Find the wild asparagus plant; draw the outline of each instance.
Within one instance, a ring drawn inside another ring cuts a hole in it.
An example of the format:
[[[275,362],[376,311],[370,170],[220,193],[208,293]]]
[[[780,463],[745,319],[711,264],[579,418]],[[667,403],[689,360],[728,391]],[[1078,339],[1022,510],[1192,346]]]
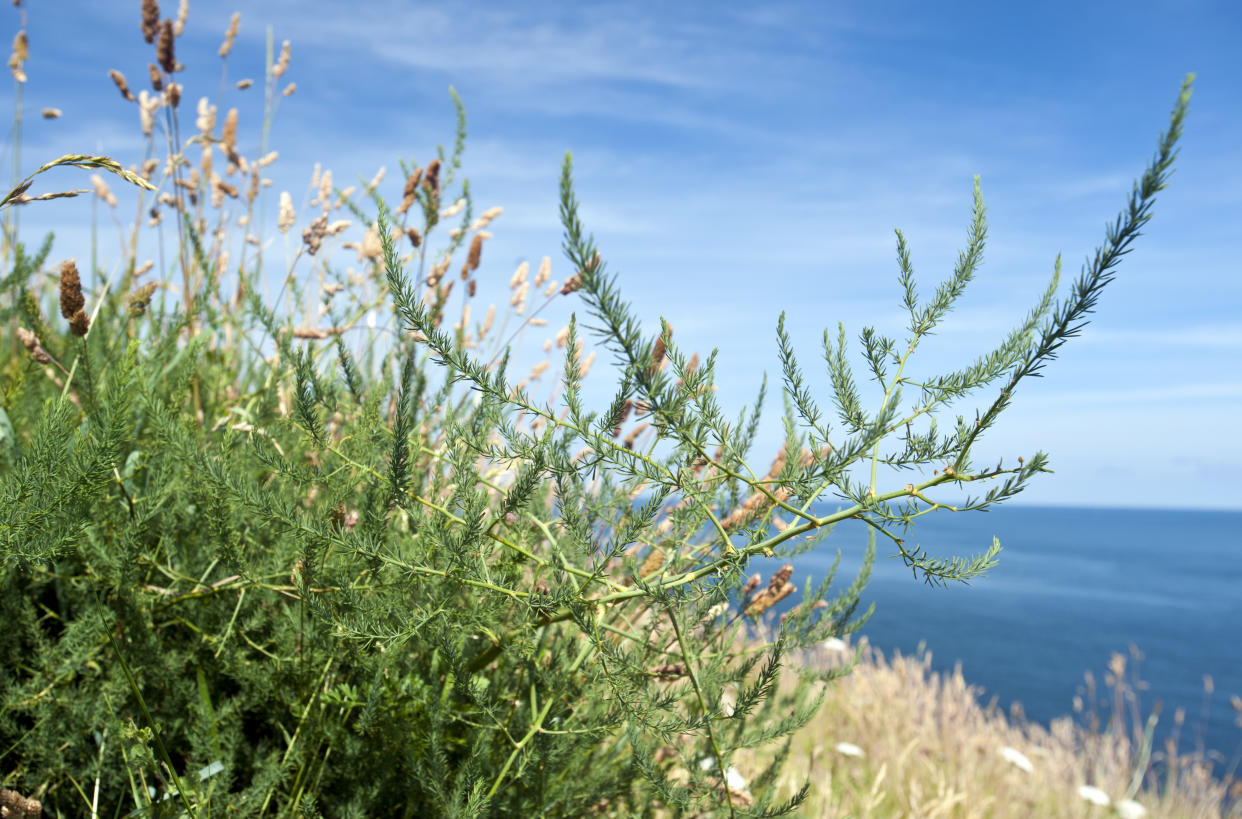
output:
[[[1039,372],[1082,327],[1167,181],[1191,90],[1188,76],[1153,161],[1067,298],[1056,300],[1060,258],[1045,294],[1001,344],[958,371],[914,380],[907,364],[969,285],[982,258],[987,223],[977,177],[968,249],[929,300],[920,300],[903,235],[896,233],[902,298],[911,320],[902,343],[866,327],[860,337],[867,374],[882,396],[868,412],[840,328],[823,339],[837,430],[795,354],[782,316],[775,331],[785,394],[784,445],[764,474],[751,465],[766,390],[734,420],[714,394],[715,353],[701,361],[677,347],[667,322],[649,339],[579,219],[568,154],[560,181],[564,250],[574,274],[558,285],[543,264],[534,282],[550,298],[581,298],[594,334],[613,355],[619,385],[609,405],[589,411],[581,389],[587,364],[576,319],[565,329],[558,404],[512,377],[504,331],[470,319],[490,210],[474,222],[468,182],[454,205],[443,206],[465,143],[463,107],[453,155],[409,165],[395,217],[379,191],[380,174],[356,196],[317,171],[313,218],[284,273],[287,315],[262,297],[263,242],[241,242],[239,263],[228,262],[227,228],[252,226],[260,209],[267,126],[290,50],[269,48],[263,156],[247,160],[239,150],[235,110],[216,133],[216,107],[200,101],[194,136],[180,140],[174,41],[184,23],[161,22],[155,0],[143,0],[143,32],[156,47],[152,98],[112,76],[151,141],[141,171],[98,157],[75,158],[160,188],[147,227],[175,219],[182,310],[152,300],[169,282],[142,283],[134,237],[118,284],[89,293],[66,262],[57,296],[67,325],[44,318],[50,238],[32,255],[6,230],[10,274],[0,284],[14,340],[4,366],[0,495],[0,759],[6,759],[5,799],[38,798],[55,815],[138,808],[146,815],[231,811],[245,815],[570,816],[596,814],[776,816],[796,811],[808,789],[781,803],[774,788],[794,734],[823,702],[810,684],[841,672],[795,667],[799,686],[777,689],[790,651],[856,630],[870,612],[858,612],[879,533],[926,582],[968,581],[996,564],[999,543],[973,557],[935,557],[905,545],[910,524],[929,512],[978,510],[1011,498],[1049,464],[1041,452],[1015,466],[976,466],[973,448],[1008,406],[1020,381]],[[795,592],[790,563],[764,579],[746,572],[756,556],[791,556],[819,546],[838,521],[863,520],[871,533],[861,573],[829,601],[835,570],[805,589],[770,641],[737,638]],[[328,328],[297,325],[301,262],[318,271]],[[323,245],[350,228],[335,210],[348,210],[367,230],[353,243],[364,273],[345,273]],[[345,343],[387,297],[399,328],[391,345]],[[1000,385],[995,399],[942,435],[936,417],[985,387]],[[456,326],[446,330],[454,281],[448,267],[469,236]],[[527,333],[543,321],[522,313],[530,283],[519,267],[510,317]],[[771,751],[766,767],[737,772],[733,759],[741,748]],[[427,253],[439,222],[463,213],[444,252]],[[936,498],[978,482],[987,492],[951,507]],[[281,196],[278,229],[287,236],[295,218],[291,197]],[[921,473],[900,487],[881,484],[900,469]],[[235,17],[219,56],[226,59],[238,26]],[[156,114],[162,110],[164,148],[156,148]]]

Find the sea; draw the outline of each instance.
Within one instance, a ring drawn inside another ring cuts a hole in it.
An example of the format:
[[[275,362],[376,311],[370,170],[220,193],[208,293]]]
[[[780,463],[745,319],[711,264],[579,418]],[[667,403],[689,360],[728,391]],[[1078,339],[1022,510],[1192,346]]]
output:
[[[1203,750],[1214,762],[1214,775],[1222,776],[1242,753],[1242,716],[1231,705],[1231,696],[1242,697],[1242,512],[1157,509],[1060,508],[1010,505],[983,512],[939,512],[917,519],[905,541],[939,557],[983,553],[997,536],[1003,548],[998,565],[982,578],[935,588],[914,577],[886,538],[878,537],[873,575],[863,594],[860,612],[873,602],[876,612],[858,633],[885,653],[914,654],[922,645],[931,651],[933,670],[950,671],[960,662],[966,682],[984,689],[979,699],[986,705],[993,700],[1008,712],[1018,702],[1027,719],[1043,723],[1073,713],[1075,695],[1083,698],[1084,713],[1089,712],[1084,673],[1093,673],[1102,725],[1109,714],[1109,692],[1103,684],[1112,653],[1120,653],[1147,688],[1138,692],[1141,717],[1145,720],[1157,700],[1163,704],[1154,736],[1157,751],[1172,734],[1175,709],[1186,711],[1178,743],[1181,753]],[[832,595],[856,575],[868,539],[864,523],[851,521],[839,525],[816,550],[792,558],[799,593],[808,576],[820,583],[840,548],[841,562]],[[766,577],[783,561],[778,558],[751,562]]]

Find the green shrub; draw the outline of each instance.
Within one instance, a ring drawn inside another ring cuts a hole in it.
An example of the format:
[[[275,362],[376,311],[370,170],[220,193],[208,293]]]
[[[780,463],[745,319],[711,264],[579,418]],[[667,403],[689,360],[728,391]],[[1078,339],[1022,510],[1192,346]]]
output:
[[[6,232],[3,319],[13,332],[3,365],[0,428],[0,757],[4,788],[40,800],[48,814],[392,816],[778,815],[795,810],[807,792],[778,803],[775,785],[793,733],[816,713],[829,672],[785,667],[789,652],[856,630],[876,534],[927,582],[967,581],[995,565],[999,544],[972,558],[940,558],[906,549],[901,532],[946,493],[984,486],[956,510],[981,509],[1011,497],[1048,464],[1042,452],[1014,465],[977,466],[972,451],[1026,377],[1035,375],[1082,326],[1166,182],[1190,92],[1188,77],[1156,154],[1101,248],[1064,299],[1055,299],[1060,265],[1042,298],[1008,337],[957,372],[911,380],[906,364],[971,282],[987,232],[977,177],[968,249],[929,301],[919,299],[903,237],[897,237],[909,337],[899,343],[867,327],[860,335],[867,375],[883,396],[869,411],[847,355],[845,329],[824,337],[833,411],[821,406],[780,321],[776,327],[785,401],[786,443],[765,474],[748,467],[764,396],[734,419],[713,395],[714,356],[688,356],[665,329],[647,338],[579,219],[568,156],[561,179],[561,214],[572,277],[560,283],[515,277],[515,305],[537,284],[548,298],[580,300],[594,335],[614,357],[619,383],[610,404],[590,411],[582,401],[581,329],[572,319],[563,338],[557,401],[537,397],[509,373],[506,338],[470,314],[488,214],[475,221],[468,182],[460,182],[461,208],[447,207],[466,134],[460,101],[456,149],[421,166],[406,163],[402,205],[393,213],[372,184],[352,194],[320,174],[312,218],[276,305],[259,296],[276,274],[252,245],[229,240],[240,214],[257,223],[263,162],[237,154],[236,120],[200,107],[193,137],[176,143],[187,100],[174,81],[173,35],[156,28],[163,96],[136,98],[150,124],[150,155],[175,158],[128,171],[104,157],[65,157],[55,162],[102,169],[160,193],[139,203],[179,239],[172,270],[125,258],[117,281],[94,269],[86,291],[72,261],[47,285],[51,236],[33,253]],[[789,570],[747,578],[750,558],[812,550],[844,519],[865,520],[873,537],[861,575],[829,601],[832,574],[806,587],[772,641],[734,645],[740,631],[795,591]],[[361,274],[350,276],[333,256],[339,208],[355,219]],[[934,418],[989,385],[997,397],[941,432]],[[741,748],[766,752],[765,765],[739,776],[731,762]],[[441,220],[462,214],[444,249],[429,253]],[[329,327],[299,324],[303,305],[321,305]],[[364,320],[385,310],[396,328],[390,340]],[[267,75],[269,107],[279,100],[280,63]],[[32,198],[33,176],[5,199],[9,206]],[[282,196],[278,227],[287,234],[295,214]],[[917,470],[915,480],[879,485],[898,469]],[[828,515],[815,502],[830,494],[842,507]],[[516,307],[509,317],[529,333],[529,316]],[[777,688],[782,674],[797,672],[801,684]],[[459,279],[449,261],[466,247]]]

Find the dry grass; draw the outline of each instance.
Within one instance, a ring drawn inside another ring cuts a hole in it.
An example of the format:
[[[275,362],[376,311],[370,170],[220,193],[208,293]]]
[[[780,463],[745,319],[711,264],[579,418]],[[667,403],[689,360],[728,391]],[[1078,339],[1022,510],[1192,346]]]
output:
[[[812,795],[801,814],[806,816],[925,817],[1227,817],[1242,816],[1242,782],[1212,778],[1212,766],[1202,755],[1180,756],[1166,743],[1165,753],[1145,754],[1142,725],[1126,726],[1126,708],[1116,708],[1105,730],[1087,728],[1067,716],[1054,721],[1050,729],[979,704],[977,689],[966,682],[959,667],[946,675],[932,672],[930,651],[910,657],[895,653],[887,659],[863,639],[859,645],[859,661],[850,674],[837,681],[816,718],[795,737],[790,759],[781,777],[782,798],[793,794],[806,778],[811,781]],[[838,648],[822,645],[799,659],[819,667],[841,667],[854,653],[843,644]],[[1125,679],[1123,658],[1116,656],[1108,680],[1116,703],[1129,702],[1135,681]],[[1110,799],[1107,806],[1095,804],[1079,793],[1083,785],[1095,788]],[[740,755],[734,760],[738,771],[759,770],[758,760]]]

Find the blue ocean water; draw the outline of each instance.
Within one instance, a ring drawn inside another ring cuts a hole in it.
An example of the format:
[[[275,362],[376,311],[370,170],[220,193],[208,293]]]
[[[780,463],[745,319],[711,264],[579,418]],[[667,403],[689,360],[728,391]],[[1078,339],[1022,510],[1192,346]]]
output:
[[[1003,709],[1018,701],[1029,719],[1044,723],[1070,712],[1088,669],[1096,676],[1098,700],[1108,698],[1103,682],[1111,653],[1120,651],[1131,665],[1131,643],[1145,656],[1137,670],[1150,689],[1140,692],[1143,718],[1157,699],[1164,705],[1155,733],[1157,750],[1171,734],[1175,707],[1187,711],[1179,745],[1183,751],[1195,750],[1197,734],[1214,758],[1218,777],[1242,749],[1242,732],[1229,696],[1242,696],[1242,512],[1065,508],[1006,506],[984,513],[937,513],[920,518],[906,539],[938,557],[983,553],[996,535],[1004,548],[997,568],[968,586],[930,587],[913,576],[883,537],[876,539],[876,565],[859,610],[874,602],[877,611],[860,632],[882,651],[913,653],[923,641],[932,652],[934,669],[947,672],[960,660],[967,682],[984,688],[983,703],[995,697]],[[833,594],[856,574],[867,539],[865,526],[853,520],[837,527],[819,549],[794,558],[794,580],[801,591],[808,575],[818,584],[840,548],[843,556]],[[1215,690],[1203,719],[1205,674],[1210,676]],[[778,560],[751,563],[767,577]]]

